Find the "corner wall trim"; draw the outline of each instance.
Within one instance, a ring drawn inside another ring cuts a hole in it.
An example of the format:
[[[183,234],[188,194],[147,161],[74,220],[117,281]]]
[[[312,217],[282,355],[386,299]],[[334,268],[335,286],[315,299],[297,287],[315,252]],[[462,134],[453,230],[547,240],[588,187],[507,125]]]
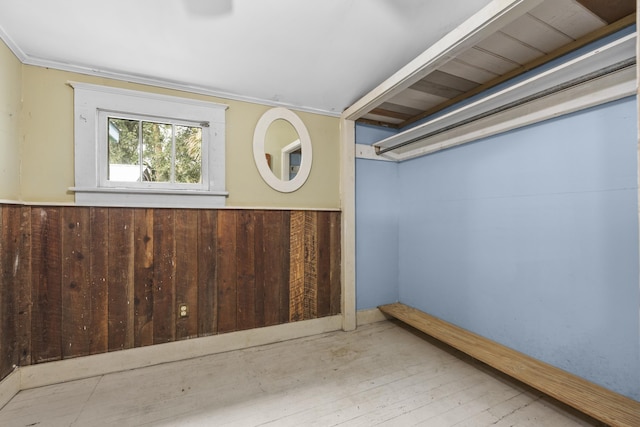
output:
[[[396,303],[378,307],[381,311],[459,350],[484,363],[592,417],[612,426],[640,426],[640,402],[636,401],[553,366],[454,325],[416,309],[400,303]]]
[[[341,286],[342,305],[341,310],[343,316],[343,329],[348,332],[357,328],[356,310],[355,235],[355,146],[355,121],[340,118],[340,188],[342,213],[341,218],[342,231],[341,236]]]

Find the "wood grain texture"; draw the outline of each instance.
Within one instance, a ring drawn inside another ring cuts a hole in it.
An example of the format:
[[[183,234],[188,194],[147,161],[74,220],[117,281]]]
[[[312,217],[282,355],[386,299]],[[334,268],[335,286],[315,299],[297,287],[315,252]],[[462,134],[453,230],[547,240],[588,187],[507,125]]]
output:
[[[6,376],[16,364],[27,365],[226,332],[278,324],[339,313],[340,289],[340,214],[336,212],[269,210],[208,210],[76,207],[32,207],[0,204],[0,376]],[[177,317],[179,303],[187,303],[189,313],[187,318]]]
[[[62,333],[63,340],[62,345],[63,358],[82,356],[90,354],[90,328],[91,306],[90,271],[90,254],[91,238],[90,215],[89,208],[81,208],[65,207],[62,211]]]
[[[216,264],[217,230],[217,211],[203,210],[199,211],[198,236],[198,336],[205,336],[217,333],[217,275]]]
[[[295,211],[291,213],[290,222],[290,247],[289,251],[290,255],[289,282],[289,321],[298,321],[304,319],[305,283],[305,241],[304,237],[305,227],[305,213],[301,211]]]
[[[31,330],[32,314],[31,312],[33,304],[32,299],[32,290],[30,285],[31,271],[31,264],[30,260],[31,250],[31,209],[27,207],[20,207],[20,232],[18,244],[18,251],[17,280],[20,285],[15,288],[16,303],[14,307],[16,315],[16,348],[17,354],[16,361],[16,365],[27,365],[31,363]]]
[[[90,285],[90,331],[89,354],[95,354],[108,352],[108,286],[109,282],[108,275],[108,242],[109,232],[108,228],[109,208],[90,208],[91,237],[91,249],[88,255],[90,262],[90,273],[89,277]]]
[[[303,261],[304,276],[303,320],[317,318],[318,284],[317,264],[318,258],[317,231],[317,212],[311,211],[304,211],[304,233],[303,242],[304,263]]]
[[[612,426],[640,426],[640,403],[555,367],[514,350],[401,303],[396,303],[378,307],[382,312],[399,320],[425,333],[522,382],[531,386],[556,399]]]
[[[173,210],[165,209],[156,209],[154,213],[154,259],[153,318],[154,322],[153,329],[153,340],[154,344],[169,342],[175,340],[176,312],[175,289],[175,219]]]
[[[216,259],[218,283],[217,308],[217,329],[218,333],[229,332],[236,330],[237,326],[237,274],[236,243],[237,211],[233,210],[218,211],[217,230],[217,248]]]
[[[256,283],[262,297],[262,306],[263,326],[275,325],[281,323],[281,312],[286,310],[281,305],[283,283],[288,284],[288,268],[285,272],[284,266],[288,266],[288,259],[285,259],[285,248],[282,237],[285,231],[288,238],[288,229],[285,230],[284,215],[283,211],[266,211],[263,216],[262,227],[261,252],[262,256],[256,258]]]
[[[61,228],[60,209],[51,207],[42,208],[33,208],[31,212],[32,239],[31,266],[31,272],[32,296],[34,304],[32,308],[32,363],[37,363],[62,359],[62,283]]]
[[[236,270],[237,277],[236,279],[237,289],[236,293],[237,303],[237,330],[242,330],[254,328],[256,324],[256,294],[255,271],[255,233],[254,212],[245,210],[237,211],[236,242],[236,257],[237,261]]]
[[[268,297],[267,292],[268,288],[265,282],[265,247],[264,240],[265,236],[264,223],[265,211],[254,211],[253,217],[254,239],[254,276],[255,290],[254,294],[255,316],[255,322],[254,327],[263,327],[266,325],[265,314],[265,309]]]
[[[374,108],[369,114],[402,120],[403,121],[410,119],[412,116],[409,114],[403,113],[382,108]]]
[[[341,313],[342,293],[341,264],[341,249],[342,245],[341,228],[341,213],[334,213],[330,215],[330,240],[329,244],[330,262],[330,315],[336,315]]]
[[[317,316],[320,317],[328,316],[331,311],[331,244],[331,215],[327,212],[317,212],[317,294]]]
[[[154,211],[150,209],[134,209],[134,233],[135,237],[134,264],[134,347],[153,345],[154,330],[153,326],[154,300]]]
[[[3,218],[0,239],[2,243],[2,258],[0,264],[0,282],[3,286],[0,295],[0,309],[1,317],[0,326],[2,330],[2,339],[0,349],[0,367],[2,375],[6,375],[11,372],[16,362],[17,341],[16,332],[16,318],[14,308],[14,301],[16,300],[15,287],[17,272],[16,264],[19,263],[19,243],[20,225],[19,208],[12,206],[6,206],[1,209]]]
[[[111,209],[109,213],[108,231],[109,235],[108,255],[109,261],[108,275],[109,279],[108,304],[108,319],[109,329],[108,333],[109,351],[132,348],[134,344],[133,334],[134,282],[133,262],[134,258],[133,243],[133,209]]]
[[[7,308],[12,299],[8,291],[9,285],[6,285],[6,279],[3,274],[4,268],[3,264],[5,258],[8,258],[8,249],[6,248],[4,227],[3,224],[5,207],[0,206],[0,331],[8,329],[11,326],[8,324],[9,318],[6,314]],[[3,334],[0,340],[0,378],[4,378],[11,372],[13,368],[10,364],[10,358],[6,355],[11,353],[9,341],[5,339]]]
[[[280,323],[287,323],[290,318],[290,280],[289,282],[291,265],[291,252],[289,244],[290,240],[291,221],[292,211],[282,212],[281,222],[279,224],[280,239],[279,240],[281,248],[277,250],[282,252],[278,252],[282,257],[282,263],[278,265],[277,261],[271,263],[272,266],[280,265],[282,270],[278,272],[280,281]]]
[[[187,304],[187,317],[176,316],[175,323],[176,339],[183,339],[197,337],[198,331],[198,288],[197,284],[198,276],[198,229],[192,226],[198,223],[198,212],[194,210],[177,210],[175,214],[175,302],[176,310],[179,304]]]

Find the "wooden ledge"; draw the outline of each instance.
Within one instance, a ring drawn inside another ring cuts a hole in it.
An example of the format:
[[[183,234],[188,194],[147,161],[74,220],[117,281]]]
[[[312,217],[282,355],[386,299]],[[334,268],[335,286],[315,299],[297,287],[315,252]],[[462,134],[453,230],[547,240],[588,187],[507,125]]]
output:
[[[534,358],[420,311],[400,303],[378,306],[382,312],[411,326],[532,387],[596,419],[613,426],[640,426],[640,402],[636,401]]]

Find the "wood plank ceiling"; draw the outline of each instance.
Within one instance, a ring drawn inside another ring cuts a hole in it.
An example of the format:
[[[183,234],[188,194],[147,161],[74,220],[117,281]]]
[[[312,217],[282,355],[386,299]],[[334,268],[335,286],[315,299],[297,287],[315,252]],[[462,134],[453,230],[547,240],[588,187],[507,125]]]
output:
[[[362,116],[357,122],[401,129],[452,105],[596,40],[635,23],[636,0],[547,0],[535,8],[461,53],[422,79]]]

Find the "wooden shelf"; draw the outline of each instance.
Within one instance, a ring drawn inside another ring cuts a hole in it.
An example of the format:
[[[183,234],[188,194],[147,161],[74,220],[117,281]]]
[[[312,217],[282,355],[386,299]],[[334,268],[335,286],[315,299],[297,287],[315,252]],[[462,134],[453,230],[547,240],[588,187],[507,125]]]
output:
[[[640,403],[572,374],[454,325],[401,303],[395,303],[378,307],[382,312],[411,326],[532,387],[596,419],[613,426],[640,426]]]

